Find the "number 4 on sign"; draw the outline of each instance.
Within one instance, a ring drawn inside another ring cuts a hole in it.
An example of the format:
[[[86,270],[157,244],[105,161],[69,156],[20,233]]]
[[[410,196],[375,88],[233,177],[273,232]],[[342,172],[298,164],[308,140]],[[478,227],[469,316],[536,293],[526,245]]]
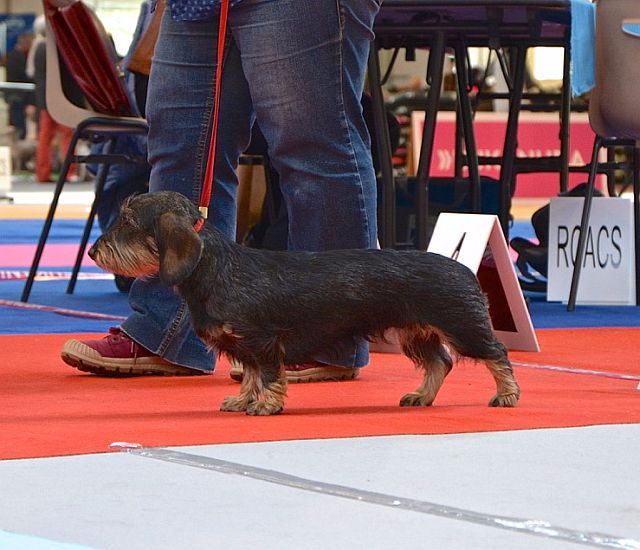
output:
[[[496,336],[509,349],[528,351],[539,351],[539,345],[509,252],[506,241],[497,217],[493,215],[444,213],[439,216],[427,251],[447,256],[465,265],[475,273],[483,290],[488,297],[491,319]]]

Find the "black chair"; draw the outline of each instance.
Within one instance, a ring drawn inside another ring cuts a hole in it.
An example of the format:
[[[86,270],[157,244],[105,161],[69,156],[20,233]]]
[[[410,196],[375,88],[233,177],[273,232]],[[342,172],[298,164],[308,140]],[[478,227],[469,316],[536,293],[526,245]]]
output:
[[[636,305],[640,305],[640,180],[638,172],[640,168],[640,111],[638,107],[638,82],[640,78],[640,5],[637,0],[599,0],[596,9],[596,44],[595,87],[592,92],[589,105],[589,121],[596,135],[590,166],[587,190],[582,212],[580,232],[568,303],[568,312],[575,309],[581,271],[587,243],[587,233],[596,177],[600,167],[598,155],[601,148],[617,143],[628,146],[631,151],[629,162],[632,173],[634,208]]]
[[[20,301],[28,301],[58,204],[59,199],[65,185],[69,167],[73,162],[99,165],[95,187],[95,197],[86,221],[74,267],[67,289],[67,293],[73,293],[94,220],[106,177],[110,166],[119,163],[146,162],[146,158],[133,156],[126,154],[114,153],[114,146],[119,136],[146,135],[148,128],[146,120],[135,114],[133,107],[126,116],[118,116],[102,112],[87,100],[83,87],[85,83],[82,79],[74,79],[61,55],[59,49],[63,47],[56,41],[56,35],[48,17],[47,23],[46,46],[47,65],[46,86],[47,109],[54,120],[74,130],[59,176],[22,295]],[[105,145],[102,154],[75,155],[75,148],[79,140],[88,140],[92,142],[104,141]],[[73,42],[75,35],[70,34],[65,37],[64,48],[75,48],[75,55],[83,55],[82,45],[79,41]],[[106,49],[96,48],[92,54],[104,56],[99,60],[106,65],[114,62],[115,51],[110,52]],[[93,18],[98,33],[106,35],[98,20]],[[123,88],[116,91],[120,97],[127,95]],[[112,44],[107,41],[106,46],[113,48]],[[105,86],[104,92],[108,93],[109,89]]]

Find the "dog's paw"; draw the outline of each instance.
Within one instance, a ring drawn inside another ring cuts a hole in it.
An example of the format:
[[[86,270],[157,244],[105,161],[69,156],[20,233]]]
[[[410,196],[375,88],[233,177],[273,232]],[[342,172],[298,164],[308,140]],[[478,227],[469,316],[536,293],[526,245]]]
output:
[[[429,406],[432,404],[432,400],[428,400],[425,395],[421,394],[417,392],[412,392],[403,396],[400,401],[400,407],[408,407]]]
[[[263,401],[257,401],[252,403],[247,407],[246,412],[248,415],[257,416],[264,416],[280,414],[283,410],[283,406],[276,406],[272,404],[267,403]]]
[[[237,396],[229,396],[224,398],[221,405],[220,410],[227,412],[238,412],[247,410],[247,405],[246,401]]]
[[[514,407],[518,404],[519,395],[515,393],[503,395],[497,394],[490,400],[489,405],[491,407]]]

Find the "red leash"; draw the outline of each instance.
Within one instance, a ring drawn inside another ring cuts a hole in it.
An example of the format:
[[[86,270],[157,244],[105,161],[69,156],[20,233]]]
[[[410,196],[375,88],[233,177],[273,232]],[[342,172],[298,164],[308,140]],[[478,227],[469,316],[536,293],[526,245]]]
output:
[[[230,0],[221,0],[217,56],[216,79],[216,92],[214,102],[212,117],[212,130],[203,185],[201,192],[199,210],[202,217],[194,224],[194,229],[198,232],[201,230],[208,216],[208,207],[211,198],[214,176],[218,125],[220,104],[221,88],[221,81],[227,26],[229,6]]]

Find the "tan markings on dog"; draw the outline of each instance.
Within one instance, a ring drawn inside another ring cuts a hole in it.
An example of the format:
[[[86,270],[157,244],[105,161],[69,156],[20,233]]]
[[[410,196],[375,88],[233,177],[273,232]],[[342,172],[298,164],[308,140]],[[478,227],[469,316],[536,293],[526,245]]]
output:
[[[110,242],[104,240],[100,242],[95,254],[95,263],[102,268],[115,273],[128,276],[138,276],[151,275],[157,273],[159,269],[158,256],[146,247],[138,244],[116,247]]]
[[[231,324],[227,322],[223,323],[214,325],[208,328],[201,337],[205,342],[213,342],[215,347],[215,342],[222,338],[231,336],[235,338],[241,338],[241,336],[235,333]]]
[[[284,403],[287,391],[288,384],[284,369],[281,369],[280,374],[278,379],[267,387],[263,388],[263,400],[256,401],[250,404],[247,409],[247,414],[257,416],[262,416],[279,414],[284,408]]]
[[[260,374],[260,369],[244,365],[241,390],[238,396],[229,396],[224,399],[221,406],[221,411],[232,412],[246,411],[248,415],[262,416],[278,414],[283,411],[288,384],[284,367],[281,368],[277,380],[268,386],[264,386]],[[261,394],[264,399],[259,399]]]
[[[415,391],[404,395],[400,401],[400,406],[430,406],[433,402],[444,381],[444,380],[450,369],[441,362],[437,363],[432,363],[429,368],[425,368],[425,375],[421,384]]]
[[[429,326],[413,326],[397,330],[403,351],[414,363],[415,367],[424,372],[424,377],[422,382],[416,390],[403,396],[400,401],[400,406],[431,406],[437,394],[452,366],[452,361],[447,350],[443,346],[447,340],[443,334]]]
[[[205,330],[199,331],[198,334],[199,338],[204,342],[210,353],[217,354],[220,349],[228,345],[233,345],[234,339],[241,339],[243,336],[234,332],[232,326],[228,323],[224,323],[220,324],[212,325]]]
[[[247,411],[250,406],[257,402],[262,389],[262,382],[259,369],[243,365],[243,376],[241,388],[239,395],[235,396],[228,396],[222,401],[221,410],[231,412]]]
[[[489,406],[512,407],[516,407],[520,394],[520,389],[515,379],[511,365],[508,363],[493,361],[485,361],[486,366],[490,371],[496,383],[497,389],[496,395],[489,401]]]

